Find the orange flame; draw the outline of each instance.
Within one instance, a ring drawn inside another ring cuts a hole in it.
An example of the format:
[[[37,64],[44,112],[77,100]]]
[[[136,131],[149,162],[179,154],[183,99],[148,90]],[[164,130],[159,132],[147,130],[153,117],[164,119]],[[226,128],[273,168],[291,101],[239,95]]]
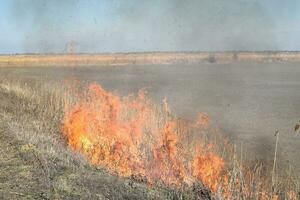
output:
[[[206,154],[201,154],[195,157],[194,161],[193,162],[193,175],[203,182],[203,184],[210,188],[213,192],[217,192],[220,181],[221,176],[222,174],[221,173],[224,167],[224,160],[217,155],[212,153],[208,153]]]
[[[186,144],[183,142],[189,134],[197,129],[209,129],[210,121],[207,115],[199,115],[199,119],[194,123],[187,123],[185,128],[179,128],[179,120],[172,117],[170,109],[165,99],[162,108],[156,105],[146,98],[145,91],[141,90],[137,95],[130,95],[122,98],[104,90],[100,85],[95,84],[91,84],[88,88],[86,95],[74,104],[66,106],[65,117],[63,123],[63,133],[66,137],[71,147],[75,150],[79,151],[87,157],[93,165],[102,167],[107,169],[122,176],[137,176],[145,178],[151,183],[158,181],[171,186],[180,186],[183,184],[191,184],[198,178],[202,183],[213,191],[217,190],[222,172],[226,168],[223,160],[218,154],[208,151],[203,144],[201,150],[197,150],[189,151],[191,144]]]

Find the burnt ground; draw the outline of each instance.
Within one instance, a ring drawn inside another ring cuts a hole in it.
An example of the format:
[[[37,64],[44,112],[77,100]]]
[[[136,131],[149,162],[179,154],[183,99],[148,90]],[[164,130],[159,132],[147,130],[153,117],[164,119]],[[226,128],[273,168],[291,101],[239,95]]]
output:
[[[10,93],[0,88],[0,199],[129,199],[210,199],[209,192],[199,185],[186,189],[174,189],[161,186],[150,187],[142,180],[134,178],[123,178],[112,174],[102,169],[97,169],[87,164],[73,161],[68,163],[61,157],[54,157],[49,150],[40,149],[38,146],[21,139],[18,132],[26,131],[27,125],[34,121],[39,120],[31,110],[26,108],[23,111],[23,106],[26,102],[13,93]],[[63,151],[67,151],[68,146],[63,144]],[[21,124],[21,129],[17,127]],[[25,125],[21,123],[25,121]]]

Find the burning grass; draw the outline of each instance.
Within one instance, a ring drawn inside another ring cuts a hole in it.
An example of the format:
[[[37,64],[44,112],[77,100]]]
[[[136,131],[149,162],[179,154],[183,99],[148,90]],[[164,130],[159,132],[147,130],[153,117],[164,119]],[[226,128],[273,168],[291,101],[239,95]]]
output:
[[[216,129],[211,126],[209,116],[200,113],[197,120],[193,122],[178,119],[173,116],[170,108],[165,100],[160,106],[152,102],[145,94],[145,90],[140,90],[137,95],[132,94],[128,96],[122,97],[104,90],[100,85],[92,84],[86,87],[85,93],[75,93],[78,98],[76,102],[66,106],[63,132],[72,148],[83,153],[94,166],[105,168],[116,174],[127,177],[132,176],[145,178],[149,184],[160,182],[171,187],[179,188],[184,185],[190,186],[196,182],[201,182],[213,192],[213,196],[220,199],[278,199],[282,198],[289,199],[296,199],[297,182],[290,183],[286,180],[284,187],[279,187],[278,183],[273,181],[274,175],[264,163],[250,164],[237,155],[234,145],[229,144]]]
[[[166,102],[160,107],[151,102],[145,95],[143,89],[136,95],[131,95],[122,98],[106,91],[99,85],[91,83],[85,96],[77,103],[71,106],[67,106],[65,115],[63,132],[72,148],[80,151],[88,157],[92,164],[98,166],[106,168],[122,176],[136,176],[146,178],[149,183],[160,181],[166,185],[177,186],[184,184],[190,185],[194,182],[192,174],[199,178],[205,185],[215,191],[218,189],[218,182],[224,169],[224,159],[214,152],[214,143],[205,144],[199,139],[195,144],[191,144],[186,141],[190,135],[196,132],[201,132],[208,127],[207,116],[200,115],[199,121],[186,123],[179,127],[180,121],[172,116],[169,107]],[[195,154],[196,148],[199,153]]]
[[[71,194],[77,191],[89,191],[89,198],[93,198],[101,186],[94,188],[87,188],[86,184],[94,184],[99,181],[108,187],[114,187],[110,181],[102,181],[103,177],[108,177],[100,168],[106,170],[118,177],[127,177],[117,184],[127,194],[129,190],[134,195],[138,189],[150,199],[164,199],[168,198],[189,199],[199,199],[204,191],[195,186],[202,184],[212,192],[211,197],[217,199],[286,199],[293,200],[299,198],[299,182],[292,172],[283,178],[279,177],[271,181],[272,171],[263,163],[250,163],[244,152],[239,154],[235,145],[231,145],[219,132],[213,125],[212,120],[205,114],[200,114],[195,121],[189,121],[176,118],[172,114],[171,109],[165,100],[159,105],[151,101],[144,90],[122,97],[107,91],[97,84],[84,85],[76,82],[68,85],[65,89],[59,85],[35,83],[29,85],[13,80],[1,81],[0,90],[12,101],[12,105],[6,105],[1,112],[10,129],[15,135],[17,139],[27,143],[24,147],[29,147],[35,151],[45,171],[48,188],[57,195],[67,191]],[[70,177],[65,180],[59,168],[74,169]],[[135,188],[120,186],[129,178],[138,184]],[[85,183],[77,183],[74,178],[84,177]],[[126,195],[119,191],[111,195]],[[139,185],[139,182],[146,182],[148,186]],[[146,198],[137,194],[136,198]],[[76,184],[70,183],[71,178]],[[65,144],[66,140],[70,148]]]
[[[191,189],[176,190],[161,185],[160,187],[149,187],[143,181],[133,177],[125,178],[109,173],[105,170],[100,170],[93,166],[79,153],[68,148],[66,141],[62,134],[62,128],[61,123],[64,116],[64,106],[74,101],[73,97],[66,94],[64,89],[61,85],[56,83],[46,84],[35,80],[30,82],[18,80],[6,77],[6,79],[2,79],[0,85],[0,143],[1,147],[0,156],[0,199],[30,198],[61,199],[101,199],[105,198],[112,199],[172,199],[176,198],[191,199],[206,199],[210,195],[203,187],[194,185]],[[9,152],[6,144],[10,144],[13,150]],[[27,173],[29,177],[22,177]],[[198,193],[192,191],[197,189]]]

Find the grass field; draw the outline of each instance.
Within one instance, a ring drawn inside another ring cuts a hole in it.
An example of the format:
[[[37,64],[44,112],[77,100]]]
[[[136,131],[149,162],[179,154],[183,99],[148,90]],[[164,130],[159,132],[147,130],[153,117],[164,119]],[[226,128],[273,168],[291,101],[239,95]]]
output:
[[[242,62],[300,62],[300,52],[222,52],[210,53],[206,52],[194,53],[176,53],[162,52],[160,53],[137,53],[93,54],[84,54],[44,55],[0,55],[0,67],[6,67],[10,66],[17,67],[35,67],[50,66],[54,67],[69,66],[90,66],[117,65],[140,64],[148,65],[159,64],[191,64],[207,62],[210,63],[220,62],[218,63]]]
[[[1,115],[0,128],[0,141],[1,149],[0,156],[0,199],[116,199],[179,199],[183,198],[190,199],[198,199],[202,196],[204,200],[209,196],[209,192],[200,185],[184,190],[175,190],[164,186],[148,187],[148,184],[143,181],[136,178],[123,178],[112,174],[105,170],[92,167],[84,157],[75,152],[71,151],[61,133],[61,121],[63,117],[63,103],[64,105],[63,92],[61,86],[56,84],[44,85],[37,82],[32,82],[27,85],[17,80],[2,80],[0,86],[0,100],[1,104],[0,111]],[[199,191],[197,194],[193,191]]]
[[[28,78],[23,78],[2,73],[0,84],[0,142],[1,148],[0,155],[0,197],[4,199],[111,199],[205,199],[213,198],[224,199],[224,191],[217,191],[214,195],[199,182],[189,187],[172,188],[159,183],[151,186],[141,177],[123,177],[102,168],[91,165],[88,159],[79,152],[73,151],[68,145],[67,140],[62,134],[62,123],[64,116],[64,109],[67,102],[72,101],[72,95],[67,95],[64,81],[57,81]],[[276,169],[272,174],[273,163],[253,162],[246,152],[240,153],[241,149],[233,144],[233,153],[223,156],[234,158],[226,160],[228,167],[227,173],[230,179],[224,190],[227,190],[227,199],[295,199],[299,198],[300,185],[298,177],[292,166],[283,170]],[[269,160],[274,160],[273,155]],[[272,149],[273,153],[278,149]],[[279,143],[281,139],[279,135]]]

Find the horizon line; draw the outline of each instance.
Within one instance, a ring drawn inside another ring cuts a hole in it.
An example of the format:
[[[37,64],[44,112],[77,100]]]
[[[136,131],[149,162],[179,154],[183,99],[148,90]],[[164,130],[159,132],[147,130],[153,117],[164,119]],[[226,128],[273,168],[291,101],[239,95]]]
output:
[[[8,53],[0,54],[0,56],[8,56],[27,55],[104,55],[123,54],[153,54],[158,53],[156,54],[163,53],[171,53],[175,54],[186,53],[194,54],[201,53],[212,53],[210,54],[219,53],[300,53],[300,50],[295,50],[291,51],[283,50],[278,51],[274,50],[270,50],[250,51],[246,51],[233,50],[229,51],[140,51],[134,52],[136,51],[130,52],[103,52],[89,53],[85,52],[71,53],[66,53],[68,52],[62,53],[31,53],[33,52],[25,53]]]

